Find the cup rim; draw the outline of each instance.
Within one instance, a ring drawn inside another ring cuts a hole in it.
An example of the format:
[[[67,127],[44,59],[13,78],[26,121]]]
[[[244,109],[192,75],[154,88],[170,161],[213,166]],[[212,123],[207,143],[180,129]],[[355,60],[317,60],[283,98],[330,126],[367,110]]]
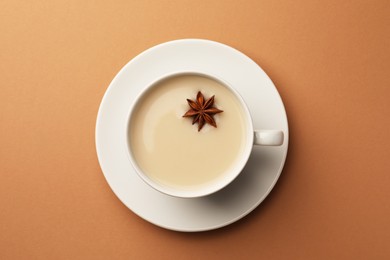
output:
[[[148,185],[157,191],[170,196],[182,198],[192,198],[208,196],[224,188],[236,179],[246,165],[253,148],[254,136],[254,129],[251,114],[246,103],[238,92],[234,88],[231,84],[228,83],[220,77],[207,72],[195,70],[182,70],[168,73],[161,76],[147,85],[143,89],[136,97],[128,112],[127,116],[125,138],[126,136],[126,149],[129,160],[138,176]],[[246,128],[246,142],[242,154],[235,165],[228,172],[223,179],[213,186],[209,185],[195,190],[181,189],[177,189],[157,183],[146,175],[137,163],[132,150],[130,142],[130,135],[129,135],[131,119],[139,103],[147,93],[160,83],[171,78],[184,75],[195,75],[205,77],[214,80],[218,82],[232,92],[240,103],[243,111],[247,127]]]

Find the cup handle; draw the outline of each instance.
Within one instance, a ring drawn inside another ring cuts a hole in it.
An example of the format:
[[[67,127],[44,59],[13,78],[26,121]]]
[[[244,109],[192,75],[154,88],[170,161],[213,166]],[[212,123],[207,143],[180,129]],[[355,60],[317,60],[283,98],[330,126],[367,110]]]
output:
[[[254,143],[255,145],[272,146],[279,146],[283,144],[284,139],[284,135],[283,131],[277,130],[255,130],[254,133]]]

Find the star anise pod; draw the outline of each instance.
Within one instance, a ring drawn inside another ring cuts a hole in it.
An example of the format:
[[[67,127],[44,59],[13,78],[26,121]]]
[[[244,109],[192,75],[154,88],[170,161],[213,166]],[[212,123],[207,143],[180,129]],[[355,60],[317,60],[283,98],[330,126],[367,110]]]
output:
[[[202,93],[199,91],[197,94],[196,101],[191,100],[187,99],[188,104],[191,108],[182,116],[185,117],[194,117],[192,123],[193,124],[198,123],[198,131],[200,131],[204,125],[206,123],[207,123],[215,127],[217,127],[216,123],[213,117],[215,114],[223,112],[223,111],[213,107],[214,103],[214,95],[206,101]]]

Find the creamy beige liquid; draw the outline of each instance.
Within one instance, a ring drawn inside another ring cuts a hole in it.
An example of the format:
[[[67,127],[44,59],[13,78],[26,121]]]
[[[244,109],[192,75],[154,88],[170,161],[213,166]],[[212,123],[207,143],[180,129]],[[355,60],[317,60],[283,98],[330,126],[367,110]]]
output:
[[[232,167],[243,150],[245,142],[245,126],[242,109],[238,100],[227,88],[220,83],[209,78],[196,75],[182,75],[170,78],[159,83],[148,92],[137,105],[135,114],[130,123],[129,131],[131,148],[134,156],[140,168],[152,179],[161,184],[184,189],[191,189],[220,179],[225,171]],[[186,98],[195,100],[198,90],[203,93],[206,100],[215,94],[215,101],[214,106],[225,112],[214,115],[217,125],[217,129],[207,124],[198,133],[198,124],[192,125],[192,118],[185,118],[181,116],[189,109]]]

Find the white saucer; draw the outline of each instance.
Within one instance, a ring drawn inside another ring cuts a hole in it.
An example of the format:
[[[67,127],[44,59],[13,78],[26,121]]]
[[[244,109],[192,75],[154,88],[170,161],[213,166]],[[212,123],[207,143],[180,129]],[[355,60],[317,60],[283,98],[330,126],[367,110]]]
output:
[[[240,52],[228,46],[213,41],[193,39],[187,39],[164,43],[147,50],[130,61],[115,77],[108,88],[104,96],[99,109],[96,126],[96,146],[98,157],[102,170],[109,185],[120,200],[131,210],[142,218],[158,226],[172,230],[192,232],[215,229],[232,223],[240,219],[252,211],[265,199],[276,183],[282,170],[286,158],[288,145],[288,123],[283,103],[273,83],[261,68],[249,58]],[[219,77],[234,86],[246,102],[253,117],[253,124],[256,129],[274,129],[283,130],[285,134],[285,140],[283,145],[279,147],[254,147],[251,156],[245,169],[235,181],[221,191],[206,197],[191,199],[181,199],[162,194],[147,185],[138,177],[127,156],[125,134],[128,111],[136,96],[150,83],[164,75],[178,70],[185,71],[193,70],[211,74]]]

